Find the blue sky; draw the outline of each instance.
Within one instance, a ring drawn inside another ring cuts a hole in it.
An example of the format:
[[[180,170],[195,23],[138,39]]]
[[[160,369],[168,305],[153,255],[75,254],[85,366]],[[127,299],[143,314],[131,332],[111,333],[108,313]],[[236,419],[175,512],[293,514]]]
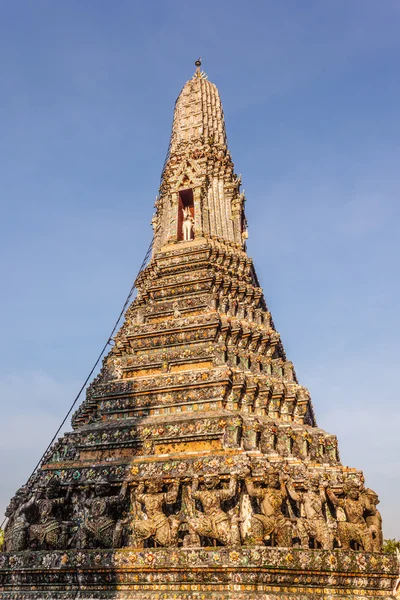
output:
[[[272,315],[301,382],[310,389],[319,425],[338,436],[342,463],[364,469],[368,485],[380,493],[385,537],[400,537],[397,499],[400,493],[400,413],[398,397],[399,324],[399,239],[400,79],[398,74],[400,10],[398,1],[343,0],[221,1],[103,1],[4,0],[0,5],[0,104],[1,108],[0,169],[1,332],[0,371],[1,423],[0,510],[28,476],[69,407],[109,333],[150,242],[153,205],[168,144],[174,101],[194,70],[193,61],[202,56],[204,69],[221,92],[230,148],[248,198],[249,246]]]

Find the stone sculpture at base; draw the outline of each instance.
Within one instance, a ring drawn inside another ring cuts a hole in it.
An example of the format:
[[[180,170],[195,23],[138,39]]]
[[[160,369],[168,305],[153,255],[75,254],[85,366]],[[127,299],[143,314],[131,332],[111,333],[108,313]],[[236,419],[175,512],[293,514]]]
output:
[[[364,483],[364,478],[362,475],[360,483],[359,490],[364,508],[364,517],[368,528],[369,528],[372,538],[372,548],[374,552],[380,552],[383,545],[382,522],[380,511],[376,508],[380,501],[376,492],[369,488],[365,488]]]
[[[11,501],[6,511],[6,517],[8,517],[8,521],[5,528],[5,540],[4,549],[9,552],[12,551],[21,551],[27,548],[29,540],[29,524],[26,515],[35,504],[35,496],[29,493],[28,487],[23,486],[16,494]]]
[[[110,495],[110,486],[105,482],[101,482],[95,486],[94,495],[85,497],[83,504],[86,509],[84,518],[80,529],[77,535],[77,547],[82,548],[100,547],[107,548],[120,546],[123,523],[118,521],[111,513],[116,507],[120,506],[125,498],[127,489],[127,482],[124,483],[118,495]]]
[[[287,496],[287,490],[284,481],[280,481],[278,473],[267,473],[264,480],[266,487],[256,487],[251,478],[246,478],[246,487],[250,496],[259,499],[260,503],[260,514],[254,513],[251,521],[250,540],[256,545],[261,545],[267,540],[273,537],[277,545],[283,547],[292,547],[293,525],[290,519],[285,516],[283,512],[283,506]]]
[[[327,489],[327,493],[329,498],[333,504],[343,509],[346,517],[346,521],[339,521],[337,527],[337,534],[340,544],[343,549],[350,549],[352,541],[360,545],[362,549],[368,552],[372,550],[372,534],[368,527],[364,516],[365,506],[361,499],[356,483],[347,480],[343,488],[345,494],[345,498],[338,498],[331,489]]]
[[[34,542],[35,547],[42,549],[61,548],[66,547],[68,538],[67,534],[68,528],[68,523],[63,523],[59,515],[59,509],[63,507],[68,503],[71,492],[70,487],[67,491],[66,496],[60,495],[60,487],[56,480],[52,478],[47,487],[41,484],[34,499],[38,512],[38,523],[30,525],[29,530],[29,538],[31,543]]]
[[[134,547],[139,547],[143,545],[143,541],[153,537],[155,542],[161,546],[176,546],[177,542],[178,530],[181,522],[177,516],[166,516],[163,511],[164,505],[173,504],[176,502],[179,489],[179,482],[174,482],[170,487],[169,491],[165,493],[162,491],[164,484],[162,480],[156,479],[147,483],[147,492],[145,493],[145,486],[142,481],[132,495],[132,504],[143,504],[145,508],[144,518],[140,519],[136,518],[130,523],[132,531],[132,535],[130,544]]]
[[[209,475],[204,476],[204,490],[197,489],[199,484],[198,477],[194,477],[191,491],[191,495],[194,500],[200,501],[205,515],[200,513],[195,517],[189,519],[189,530],[200,536],[216,540],[225,545],[230,544],[232,540],[231,531],[231,526],[229,516],[222,510],[221,505],[223,501],[229,500],[235,496],[237,484],[237,475],[233,474],[230,479],[229,486],[227,489],[218,489],[219,476]]]
[[[333,534],[327,522],[326,515],[324,511],[327,503],[326,493],[327,483],[320,485],[319,480],[312,478],[307,482],[307,490],[301,494],[291,490],[291,497],[301,505],[301,516],[297,521],[297,531],[303,548],[309,548],[311,539],[318,543],[325,550],[329,550],[333,549]]]

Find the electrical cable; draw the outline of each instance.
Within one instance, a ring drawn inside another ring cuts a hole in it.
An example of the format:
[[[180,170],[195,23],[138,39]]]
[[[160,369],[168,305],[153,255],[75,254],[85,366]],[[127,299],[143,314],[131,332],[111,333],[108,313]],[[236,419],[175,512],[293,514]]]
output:
[[[40,466],[44,458],[56,439],[62,429],[75,406],[103,356],[108,346],[111,342],[114,334],[128,306],[136,288],[135,282],[147,264],[154,242],[154,238],[153,238],[140,267],[137,275],[121,310],[117,320],[100,353],[79,391],[66,415],[40,459],[33,470],[28,480],[28,484],[37,470]],[[0,526],[0,530],[7,518],[7,516]]]
[[[153,240],[152,240],[144,258],[138,273],[125,301],[117,320],[110,334],[90,372],[85,380],[71,406],[69,410],[45,451],[33,470],[29,480],[31,478],[39,467],[43,459],[59,434],[72,411],[100,361],[112,339],[113,336],[122,318],[129,303],[136,288],[135,282],[137,278],[146,266],[148,258],[151,252],[153,244]]]

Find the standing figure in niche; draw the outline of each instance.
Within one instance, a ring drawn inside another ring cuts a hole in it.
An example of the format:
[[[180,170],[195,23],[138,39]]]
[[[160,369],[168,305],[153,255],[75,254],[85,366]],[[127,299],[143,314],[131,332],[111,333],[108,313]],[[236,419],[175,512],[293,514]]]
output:
[[[250,539],[257,545],[263,545],[264,541],[274,534],[278,546],[285,547],[290,547],[292,544],[292,522],[283,513],[283,507],[288,495],[287,489],[284,481],[280,479],[278,474],[274,472],[266,473],[265,480],[267,487],[255,487],[252,478],[246,477],[245,481],[247,490],[249,495],[260,500],[260,506],[261,514],[253,514],[251,519],[250,528]]]
[[[195,500],[200,500],[205,514],[198,513],[198,516],[188,519],[189,528],[191,535],[195,534],[217,540],[223,544],[227,545],[238,541],[232,539],[231,523],[228,515],[221,509],[221,503],[234,497],[236,493],[237,485],[237,474],[233,473],[230,478],[229,487],[226,489],[216,489],[220,478],[216,475],[204,475],[204,490],[198,490],[198,476],[194,476],[191,491],[191,497]]]
[[[179,518],[175,516],[166,516],[163,511],[163,504],[174,504],[177,500],[179,488],[179,481],[174,482],[170,487],[169,491],[165,493],[162,491],[164,482],[156,479],[147,483],[147,491],[145,494],[145,486],[143,482],[139,484],[136,490],[131,493],[132,504],[139,503],[144,505],[146,513],[143,519],[136,518],[131,522],[132,534],[130,545],[134,547],[143,547],[143,541],[149,538],[153,538],[155,542],[161,546],[176,546],[177,544],[179,527],[181,522]]]
[[[333,491],[328,488],[327,493],[329,500],[336,506],[343,508],[347,521],[339,521],[337,531],[341,547],[346,550],[350,549],[350,542],[355,542],[362,546],[363,550],[367,552],[372,551],[373,544],[372,535],[368,527],[364,516],[365,506],[358,489],[357,484],[351,481],[346,481],[343,487],[345,495],[344,499],[338,498]]]
[[[182,228],[183,240],[187,241],[191,240],[192,230],[193,232],[194,226],[194,220],[192,216],[191,215],[190,208],[186,207],[182,208],[183,216]]]
[[[313,538],[316,542],[320,543],[323,550],[329,550],[333,549],[333,537],[324,514],[324,508],[327,501],[326,492],[327,483],[320,485],[318,478],[311,478],[308,483],[308,488],[306,492],[300,493],[296,492],[291,485],[286,485],[290,496],[294,501],[299,503],[301,516],[297,521],[297,528],[301,543],[301,547],[305,548],[309,548],[309,537]]]

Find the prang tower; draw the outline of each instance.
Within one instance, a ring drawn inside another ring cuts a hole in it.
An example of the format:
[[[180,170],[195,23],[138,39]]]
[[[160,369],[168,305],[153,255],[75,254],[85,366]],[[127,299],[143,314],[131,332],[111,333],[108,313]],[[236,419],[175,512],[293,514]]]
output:
[[[381,554],[382,533],[377,494],[365,486],[362,472],[341,465],[336,437],[318,428],[308,390],[299,383],[292,363],[287,358],[246,249],[245,197],[228,149],[222,106],[217,88],[209,82],[198,64],[194,76],[185,85],[176,102],[170,144],[152,222],[154,234],[151,261],[136,279],[137,297],[126,312],[125,321],[100,371],[72,420],[73,429],[50,449],[37,472],[10,502],[0,574],[0,598],[116,598],[148,600],[311,598],[355,598],[361,595],[388,599],[395,575],[394,560]]]

